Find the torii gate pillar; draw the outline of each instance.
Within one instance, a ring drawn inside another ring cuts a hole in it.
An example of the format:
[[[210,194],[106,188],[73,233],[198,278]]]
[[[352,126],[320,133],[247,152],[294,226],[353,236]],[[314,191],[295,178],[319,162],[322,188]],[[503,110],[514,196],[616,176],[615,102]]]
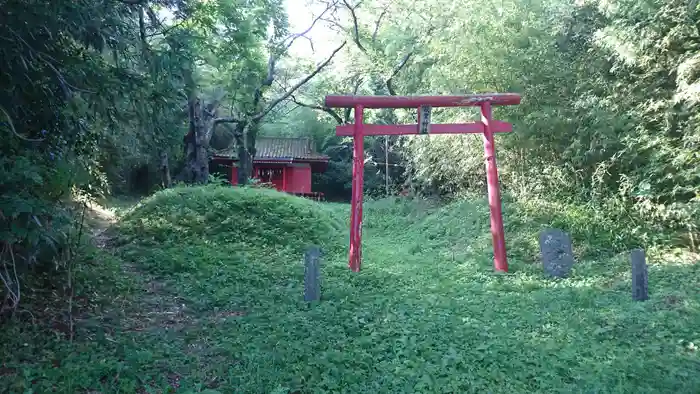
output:
[[[492,105],[518,105],[521,100],[519,94],[504,93],[456,96],[326,96],[325,103],[326,107],[354,108],[355,124],[336,126],[336,136],[353,136],[353,172],[350,235],[349,268],[358,273],[361,265],[362,205],[363,195],[364,155],[364,136],[422,134],[454,134],[481,133],[483,137],[490,215],[490,221],[494,254],[494,270],[504,272],[508,271],[501,201],[494,140],[494,132],[512,132],[512,124],[492,119]],[[418,108],[418,124],[406,125],[378,125],[364,124],[363,114],[364,108]],[[430,124],[431,107],[463,107],[466,106],[480,106],[482,121],[462,124]]]

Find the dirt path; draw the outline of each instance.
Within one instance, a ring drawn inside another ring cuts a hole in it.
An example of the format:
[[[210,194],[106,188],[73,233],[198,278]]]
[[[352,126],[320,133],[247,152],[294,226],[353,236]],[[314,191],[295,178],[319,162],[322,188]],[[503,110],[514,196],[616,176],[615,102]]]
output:
[[[116,222],[116,216],[114,212],[99,205],[90,203],[87,205],[86,216],[86,223],[90,231],[92,240],[94,245],[101,249],[103,249],[109,245],[110,237],[106,234],[108,229]]]
[[[176,296],[165,288],[165,284],[157,278],[141,269],[136,262],[121,260],[121,267],[124,274],[133,278],[141,289],[132,301],[134,305],[122,311],[123,315],[120,329],[126,335],[151,332],[161,332],[176,329],[181,329],[189,323],[189,316],[184,315],[183,306]],[[96,204],[88,204],[85,214],[85,224],[89,230],[90,237],[93,245],[107,253],[115,253],[113,240],[115,235],[112,230],[118,219],[117,215],[111,210]],[[171,390],[176,390],[179,386],[180,377],[176,374],[168,374],[167,379]],[[148,382],[151,387],[148,391],[145,386],[137,389],[137,393],[156,392],[164,392],[155,387],[155,382]]]

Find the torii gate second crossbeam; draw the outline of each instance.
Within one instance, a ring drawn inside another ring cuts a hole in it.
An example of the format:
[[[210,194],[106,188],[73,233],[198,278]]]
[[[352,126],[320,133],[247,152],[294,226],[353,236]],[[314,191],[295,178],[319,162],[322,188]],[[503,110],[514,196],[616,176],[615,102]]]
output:
[[[330,95],[325,97],[325,106],[333,108],[354,108],[355,124],[336,126],[337,136],[353,136],[353,160],[352,200],[351,205],[349,267],[355,272],[359,272],[361,263],[361,246],[364,156],[364,137],[380,135],[436,134],[456,134],[481,133],[483,137],[490,212],[490,220],[494,254],[494,267],[496,271],[508,272],[508,267],[506,254],[501,202],[493,133],[512,132],[512,124],[492,119],[492,105],[519,105],[521,100],[520,95],[511,93],[495,93],[458,96],[348,96]],[[364,108],[418,108],[418,124],[400,125],[387,125],[363,124],[363,112]],[[479,106],[481,111],[481,122],[456,124],[430,124],[431,107],[464,107],[466,106]]]

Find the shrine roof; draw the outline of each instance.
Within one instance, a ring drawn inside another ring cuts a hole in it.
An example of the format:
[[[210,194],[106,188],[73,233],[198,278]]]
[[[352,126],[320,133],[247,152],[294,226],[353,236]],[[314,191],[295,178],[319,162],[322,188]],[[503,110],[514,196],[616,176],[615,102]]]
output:
[[[314,144],[312,140],[308,138],[276,137],[258,137],[255,144],[256,148],[255,160],[280,160],[303,161],[328,161],[330,157],[316,152]],[[221,158],[229,158],[234,160],[238,160],[237,147],[216,151],[215,150],[214,155]]]

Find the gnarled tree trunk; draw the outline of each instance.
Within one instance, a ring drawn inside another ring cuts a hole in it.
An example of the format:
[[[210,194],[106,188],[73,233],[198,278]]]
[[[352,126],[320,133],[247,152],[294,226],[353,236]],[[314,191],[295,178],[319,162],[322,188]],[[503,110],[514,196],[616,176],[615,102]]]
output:
[[[169,164],[169,156],[167,151],[162,151],[160,157],[160,168],[162,184],[163,188],[169,188],[172,186],[172,182]]]
[[[321,71],[346,44],[344,41],[340,46],[336,48],[326,60],[317,66],[315,70],[308,75],[266,106],[262,104],[263,93],[265,89],[270,87],[274,80],[276,63],[278,54],[272,54],[268,62],[268,74],[254,93],[254,101],[252,105],[252,109],[234,117],[216,117],[217,109],[223,96],[215,100],[205,107],[200,100],[192,73],[193,66],[183,67],[183,76],[185,80],[188,97],[188,105],[190,122],[188,134],[184,137],[185,153],[185,166],[178,178],[186,183],[207,183],[209,175],[209,163],[208,150],[211,137],[217,124],[224,123],[236,123],[235,139],[237,144],[239,161],[238,184],[246,185],[251,177],[253,169],[253,159],[256,153],[255,142],[259,126],[263,118],[277,105],[291,96],[300,87]],[[287,44],[287,50],[291,44],[300,35],[295,37]]]
[[[208,141],[207,140],[207,123],[200,99],[198,97],[190,98],[188,105],[189,109],[190,125],[188,133],[184,136],[184,143],[185,165],[182,172],[179,177],[182,180],[189,183],[207,183],[209,175],[209,162],[207,150]]]
[[[237,131],[239,131],[236,136],[237,150],[239,161],[239,166],[237,174],[237,181],[239,185],[247,185],[253,175],[253,161],[256,155],[256,150],[255,145],[259,121],[251,121],[243,124]]]

